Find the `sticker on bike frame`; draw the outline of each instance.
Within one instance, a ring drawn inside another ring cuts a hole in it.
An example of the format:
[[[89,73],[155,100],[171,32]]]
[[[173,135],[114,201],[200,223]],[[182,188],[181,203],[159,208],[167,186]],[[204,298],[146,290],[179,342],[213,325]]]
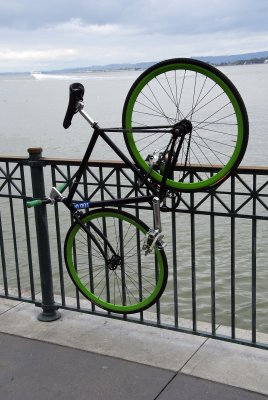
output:
[[[82,203],[77,203],[73,204],[73,207],[76,209],[86,209],[91,207],[91,203],[89,202],[80,202]]]

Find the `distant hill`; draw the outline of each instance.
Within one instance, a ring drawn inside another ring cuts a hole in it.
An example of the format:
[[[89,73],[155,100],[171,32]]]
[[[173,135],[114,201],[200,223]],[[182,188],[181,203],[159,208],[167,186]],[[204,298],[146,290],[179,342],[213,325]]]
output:
[[[205,62],[207,62],[215,65],[219,65],[226,64],[224,65],[232,64],[257,63],[261,63],[268,59],[268,51],[262,51],[264,52],[247,53],[235,55],[215,56],[203,56],[193,57]]]
[[[262,52],[248,53],[232,55],[214,56],[195,56],[190,58],[196,59],[215,65],[227,65],[257,63],[264,63],[268,58],[268,51],[264,51]],[[109,71],[132,70],[143,70],[148,68],[156,63],[158,61],[149,61],[151,62],[129,63],[112,64],[104,65],[93,65],[86,67],[76,68],[62,69],[60,70],[46,71],[52,73],[73,73],[94,72]]]

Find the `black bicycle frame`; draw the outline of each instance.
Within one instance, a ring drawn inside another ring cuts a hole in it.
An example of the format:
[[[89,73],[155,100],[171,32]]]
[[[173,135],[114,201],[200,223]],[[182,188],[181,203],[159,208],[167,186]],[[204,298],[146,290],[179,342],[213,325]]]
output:
[[[120,128],[114,129],[109,129],[105,130],[100,128],[97,123],[91,120],[87,114],[80,112],[88,121],[94,129],[86,151],[79,167],[74,177],[68,196],[62,200],[65,205],[71,212],[76,221],[95,243],[103,255],[107,262],[109,262],[105,253],[97,240],[87,226],[91,228],[101,237],[104,242],[110,249],[113,254],[117,254],[109,242],[109,241],[98,228],[91,221],[87,221],[87,225],[83,223],[81,219],[81,213],[77,212],[73,198],[77,188],[85,170],[87,169],[88,162],[99,136],[104,140],[135,174],[140,180],[142,182],[140,186],[144,184],[151,193],[151,195],[130,197],[122,199],[113,199],[100,201],[86,202],[87,206],[81,208],[92,208],[110,206],[120,206],[133,203],[152,202],[154,197],[162,197],[165,192],[167,178],[171,169],[171,163],[172,151],[169,155],[167,162],[167,167],[159,188],[155,186],[147,179],[151,170],[146,173],[142,173],[124,153],[113,142],[106,133],[106,131],[124,132],[126,130]],[[173,137],[172,142],[172,149],[175,145],[175,140]],[[153,127],[148,128],[152,129]]]
[[[79,183],[85,170],[86,170],[89,159],[99,136],[101,136],[106,142],[136,175],[140,179],[144,180],[144,175],[138,169],[123,153],[113,142],[101,128],[95,125],[94,130],[86,151],[79,167],[74,177],[68,196],[62,201],[71,212],[75,220],[94,242],[105,259],[108,262],[107,256],[98,241],[88,227],[94,230],[109,248],[114,256],[116,252],[111,245],[109,241],[98,228],[90,221],[85,224],[81,221],[81,214],[75,209],[72,201]],[[154,186],[149,182],[145,181],[146,187],[153,193],[147,196],[131,197],[124,199],[115,199],[100,201],[90,202],[90,207],[94,208],[98,207],[113,206],[118,206],[133,203],[150,202],[157,193],[158,192]]]
[[[76,190],[84,172],[87,167],[88,162],[96,143],[99,136],[104,140],[125,163],[146,186],[150,190],[152,194],[145,196],[131,197],[124,199],[116,199],[100,201],[90,202],[90,207],[99,207],[112,205],[117,206],[138,202],[148,202],[152,200],[160,191],[149,181],[145,179],[144,173],[142,173],[116,145],[103,130],[99,126],[95,126],[94,130],[86,151],[79,167],[77,171],[73,182],[68,195],[64,200],[65,205],[72,210],[72,201]]]

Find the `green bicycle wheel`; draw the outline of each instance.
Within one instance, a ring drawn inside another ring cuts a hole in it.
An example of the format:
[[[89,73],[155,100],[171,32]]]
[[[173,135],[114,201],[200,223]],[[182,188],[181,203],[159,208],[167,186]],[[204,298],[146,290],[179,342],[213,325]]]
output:
[[[76,221],[70,228],[65,239],[65,260],[68,272],[74,284],[84,296],[96,305],[111,312],[127,314],[142,311],[150,307],[159,299],[165,288],[167,280],[168,272],[166,257],[163,249],[159,249],[156,244],[152,252],[146,255],[142,248],[145,236],[149,229],[144,223],[128,213],[107,208],[92,211],[84,215],[82,221],[94,236],[94,241]],[[89,222],[94,224],[98,231],[88,224]],[[107,238],[108,242],[101,237],[100,232]]]
[[[177,191],[195,191],[207,189],[215,186],[224,181],[239,165],[245,152],[248,140],[248,119],[246,109],[242,99],[234,85],[224,74],[214,67],[198,60],[188,59],[170,59],[154,65],[141,74],[131,87],[124,104],[122,120],[123,128],[127,130],[125,134],[125,140],[129,151],[136,164],[145,172],[149,172],[148,154],[163,164],[169,149],[172,128],[186,121],[190,128],[184,138],[178,158],[175,160],[177,164],[176,169],[167,181],[167,188]],[[157,170],[153,169],[150,174],[150,178],[157,183],[161,183],[163,173],[160,168]],[[217,167],[217,172],[212,176],[203,165],[210,167]],[[197,173],[189,174],[197,169]],[[179,144],[180,136],[175,145]],[[158,127],[149,130],[148,127]]]

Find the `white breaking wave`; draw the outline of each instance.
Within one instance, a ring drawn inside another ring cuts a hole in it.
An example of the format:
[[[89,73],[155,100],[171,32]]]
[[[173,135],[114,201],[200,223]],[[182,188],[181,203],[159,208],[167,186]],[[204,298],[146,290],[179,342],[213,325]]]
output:
[[[102,75],[98,75],[95,73],[90,72],[83,74],[76,75],[70,74],[63,75],[55,74],[50,74],[39,72],[32,72],[31,75],[34,79],[39,80],[51,80],[49,79],[58,80],[107,80],[111,80],[120,79],[118,80],[127,79],[133,79],[133,76],[129,75],[125,75],[125,76],[120,75],[116,76],[115,74],[112,75],[108,74],[106,76]],[[105,74],[107,73],[102,73]]]

